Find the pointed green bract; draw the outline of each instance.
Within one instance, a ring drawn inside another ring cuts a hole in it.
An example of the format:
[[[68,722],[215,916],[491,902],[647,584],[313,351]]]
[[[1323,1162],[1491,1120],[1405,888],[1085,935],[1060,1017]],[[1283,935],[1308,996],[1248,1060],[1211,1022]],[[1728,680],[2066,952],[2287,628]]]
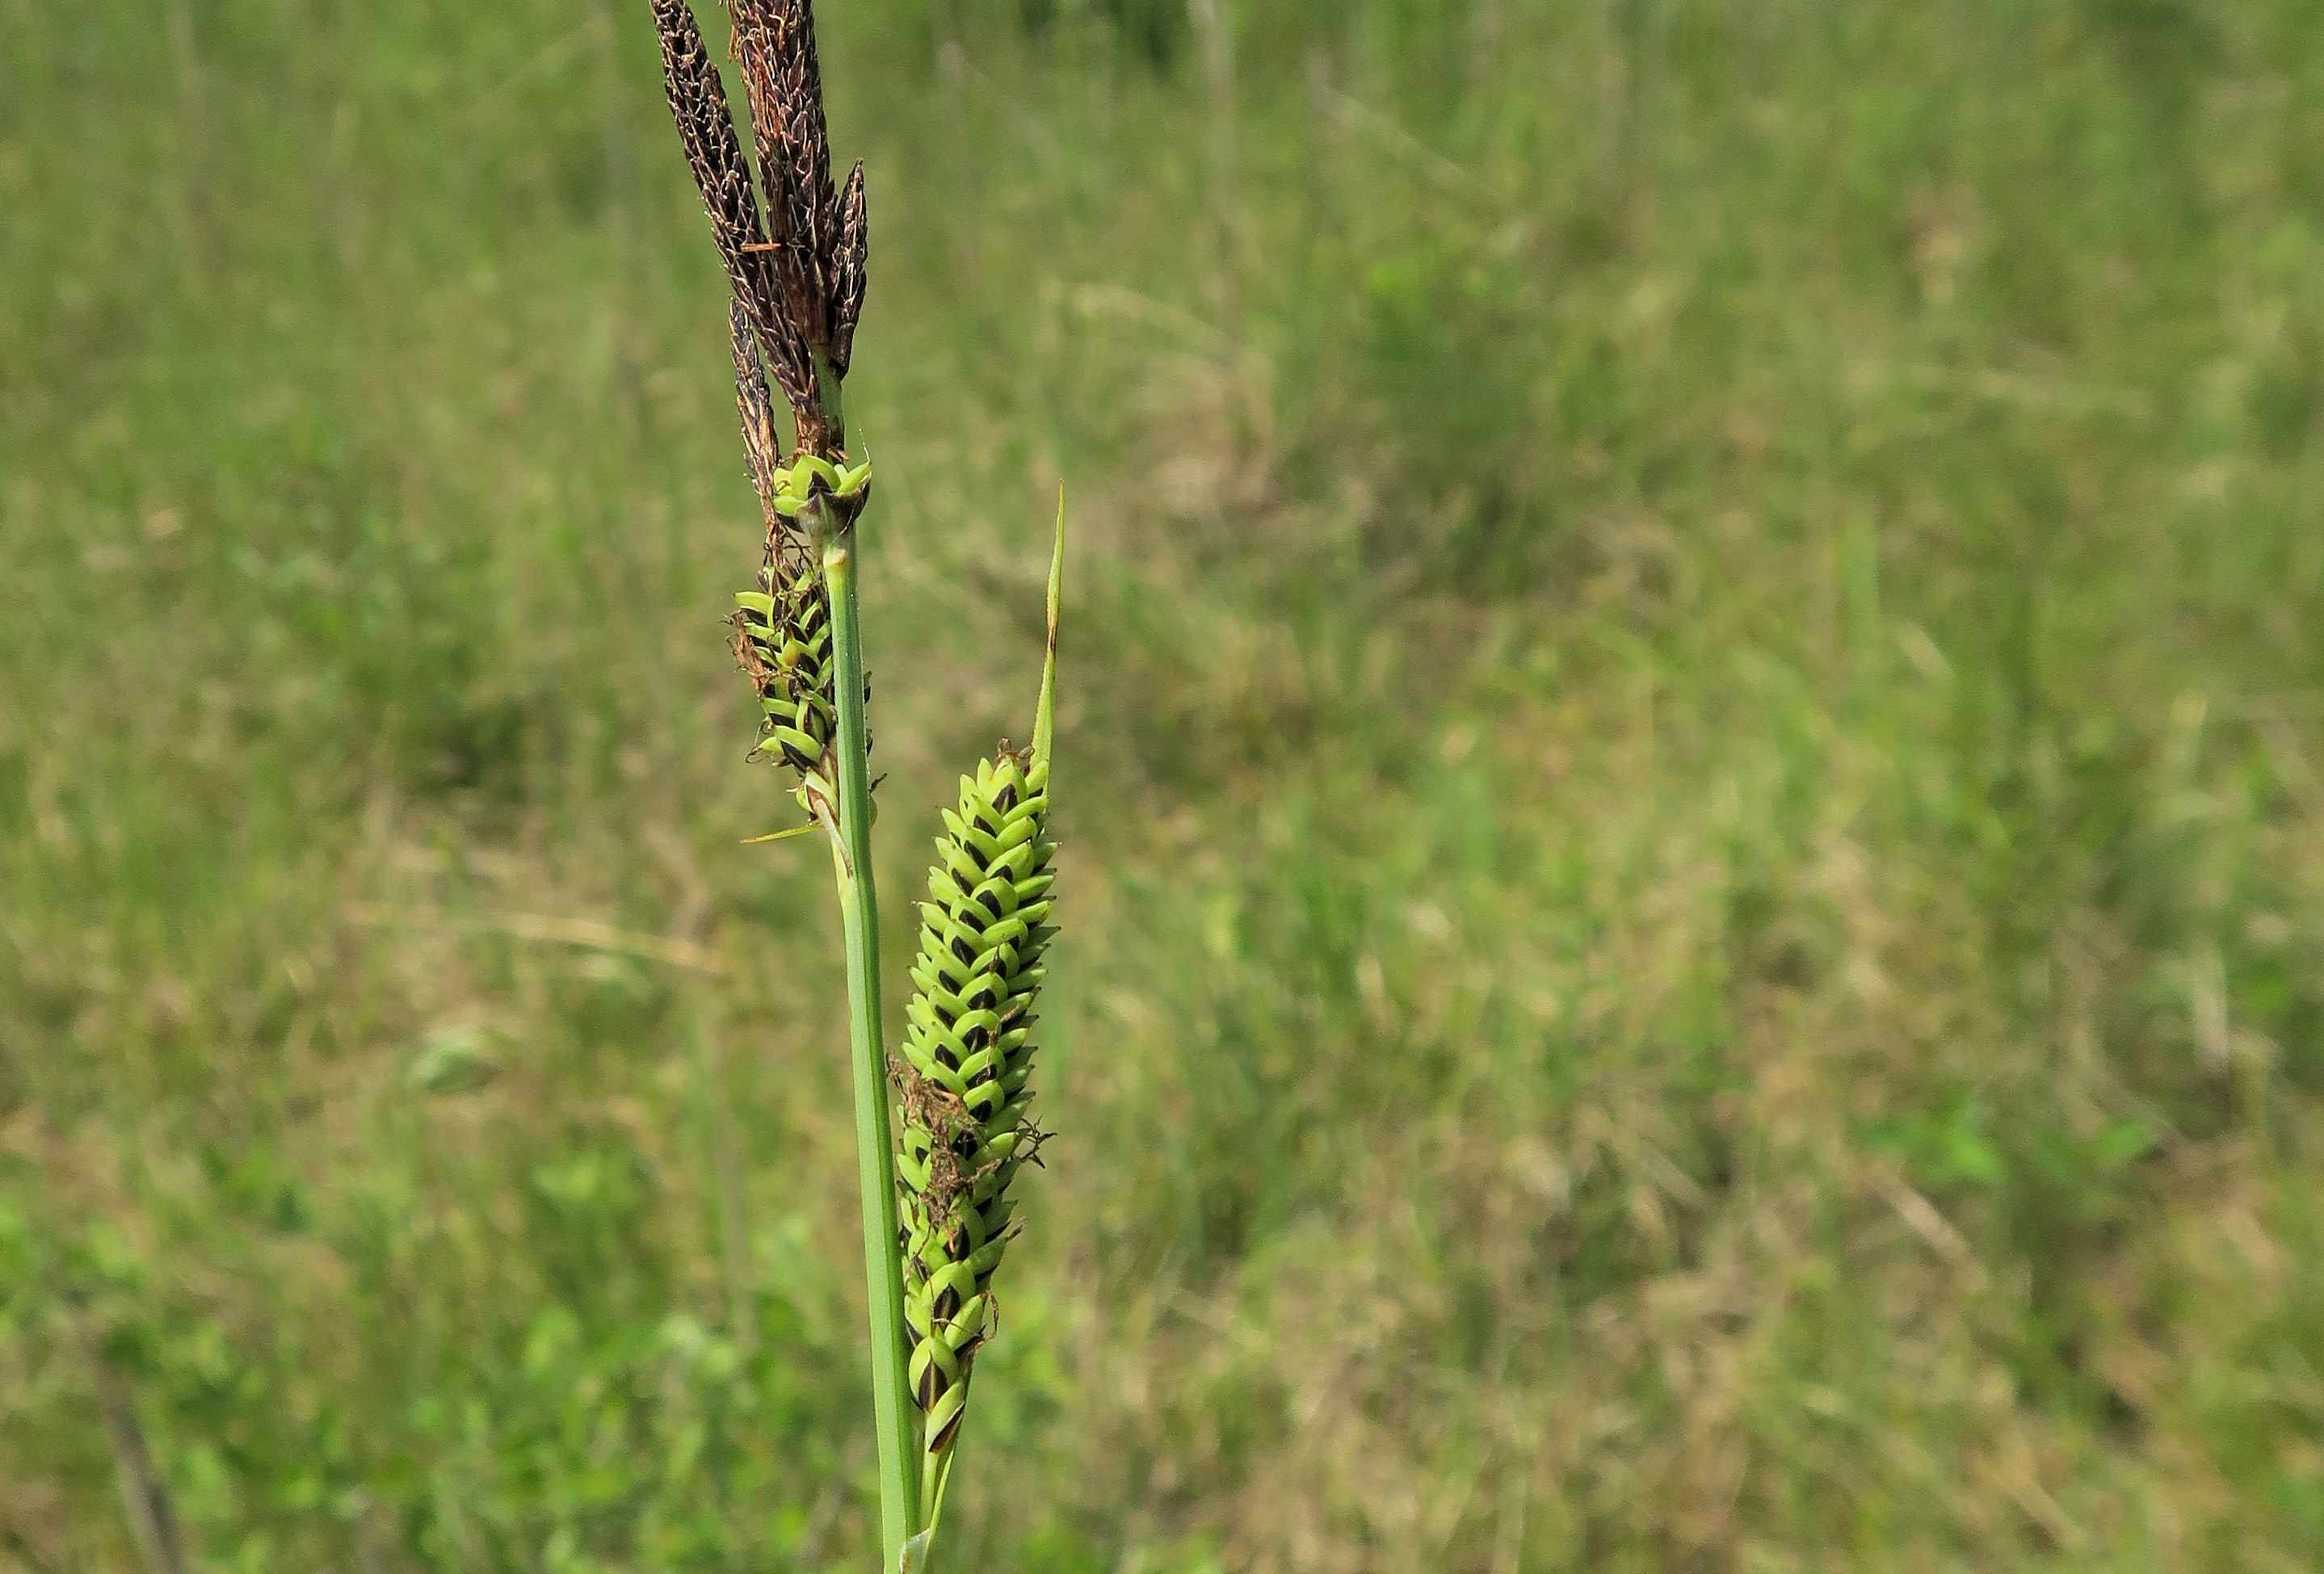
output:
[[[1065,524],[1065,495],[1061,483],[1053,540],[1053,551],[1047,589],[1044,667],[1038,704],[1033,743],[1033,758],[1045,765],[1050,758],[1054,741],[1054,705]]]

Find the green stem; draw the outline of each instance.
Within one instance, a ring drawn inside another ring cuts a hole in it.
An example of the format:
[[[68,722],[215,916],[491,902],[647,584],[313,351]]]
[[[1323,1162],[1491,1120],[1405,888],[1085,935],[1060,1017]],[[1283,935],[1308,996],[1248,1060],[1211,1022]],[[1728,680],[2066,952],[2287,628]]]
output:
[[[845,946],[859,1170],[871,1330],[873,1404],[880,1469],[883,1570],[900,1569],[906,1546],[921,1531],[916,1442],[908,1423],[908,1358],[893,1145],[880,1011],[881,990],[877,902],[871,848],[872,817],[863,675],[854,559],[853,523],[825,537],[822,560],[830,598],[836,674],[838,830],[833,849]]]

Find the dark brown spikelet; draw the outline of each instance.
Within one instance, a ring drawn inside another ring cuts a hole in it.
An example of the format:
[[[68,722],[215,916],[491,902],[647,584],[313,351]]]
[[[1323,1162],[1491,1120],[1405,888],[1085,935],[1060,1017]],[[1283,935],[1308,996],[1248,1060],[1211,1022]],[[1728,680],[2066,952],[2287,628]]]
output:
[[[811,6],[804,0],[728,0],[737,55],[744,74],[761,180],[775,210],[774,238],[798,247],[803,283],[825,300],[830,299],[825,266],[831,259],[839,223]]]
[[[805,0],[728,0],[736,54],[744,78],[762,186],[766,193],[781,315],[798,331],[811,357],[823,360],[836,376],[844,372],[835,333],[843,295],[842,209],[835,187],[811,8]],[[801,445],[830,457],[843,446],[836,435],[823,432],[819,403],[802,422]]]
[[[853,337],[863,304],[866,222],[861,166],[851,174],[844,197],[835,184],[812,12],[808,0],[724,0],[733,29],[733,51],[742,75],[759,176],[755,186],[716,70],[686,0],[650,0],[660,38],[669,100],[736,297],[746,309],[765,371],[792,408],[798,449],[835,463],[845,457],[845,441],[830,393],[851,363]]]
[[[844,193],[838,253],[838,281],[832,333],[833,362],[843,377],[851,364],[853,343],[864,299],[867,283],[868,233],[862,163],[859,160],[853,166]]]
[[[766,315],[773,301],[771,269],[761,211],[718,72],[710,59],[694,16],[683,0],[653,0],[652,7],[660,41],[667,97],[690,166],[711,222],[714,239],[738,302],[747,308],[755,333],[770,334],[775,327]]]

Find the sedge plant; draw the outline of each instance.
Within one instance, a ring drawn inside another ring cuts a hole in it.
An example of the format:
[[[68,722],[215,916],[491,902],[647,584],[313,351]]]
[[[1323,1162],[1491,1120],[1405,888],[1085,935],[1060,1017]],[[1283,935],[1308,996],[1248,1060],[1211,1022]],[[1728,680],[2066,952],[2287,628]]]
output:
[[[729,340],[744,453],[762,518],[754,585],[735,596],[732,648],[762,717],[752,756],[784,767],[807,821],[831,845],[845,957],[884,1569],[927,1569],[960,1436],[973,1358],[999,1326],[992,1279],[1014,1226],[1010,1183],[1043,1140],[1029,1114],[1035,1001],[1053,928],[1048,813],[1064,520],[1061,500],[1050,567],[1044,671],[1029,747],[1001,747],[961,779],[955,807],[943,811],[899,1052],[884,1048],[866,681],[857,595],[860,523],[871,493],[871,462],[849,438],[843,394],[866,290],[867,228],[862,165],[835,183],[809,0],[726,0],[753,147],[746,153],[719,74],[687,0],[652,0],[668,97],[730,287]],[[788,439],[777,419],[777,392],[790,414]]]

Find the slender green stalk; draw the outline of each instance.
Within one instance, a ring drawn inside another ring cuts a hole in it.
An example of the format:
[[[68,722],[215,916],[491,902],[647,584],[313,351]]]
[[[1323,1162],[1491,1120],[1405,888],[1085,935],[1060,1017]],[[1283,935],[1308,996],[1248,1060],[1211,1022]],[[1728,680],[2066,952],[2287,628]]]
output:
[[[831,604],[836,673],[838,827],[833,851],[844,927],[862,1210],[870,1319],[874,1417],[879,1459],[884,1570],[900,1569],[906,1546],[920,1531],[919,1485],[907,1385],[907,1345],[893,1140],[888,1099],[888,1070],[880,1017],[881,987],[877,897],[871,849],[872,810],[853,521],[825,537],[821,559]]]

